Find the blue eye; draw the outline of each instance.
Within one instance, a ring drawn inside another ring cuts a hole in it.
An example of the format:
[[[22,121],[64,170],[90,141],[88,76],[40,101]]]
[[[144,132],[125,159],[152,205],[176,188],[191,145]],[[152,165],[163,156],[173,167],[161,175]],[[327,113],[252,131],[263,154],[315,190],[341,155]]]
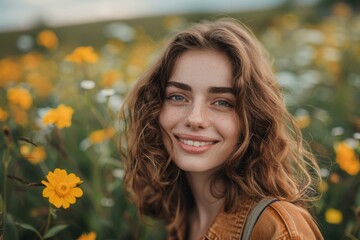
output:
[[[167,98],[170,99],[173,101],[178,102],[183,102],[187,100],[182,96],[180,95],[172,95]]]
[[[218,106],[226,107],[230,108],[234,106],[227,101],[223,100],[219,100],[214,103],[214,104]]]

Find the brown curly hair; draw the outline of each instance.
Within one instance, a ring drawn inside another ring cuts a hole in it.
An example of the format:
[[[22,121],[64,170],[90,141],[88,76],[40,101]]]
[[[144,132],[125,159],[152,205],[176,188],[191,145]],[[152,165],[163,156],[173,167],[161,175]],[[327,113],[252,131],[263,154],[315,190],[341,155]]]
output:
[[[158,117],[163,104],[166,85],[180,56],[186,51],[196,50],[215,50],[225,54],[232,64],[233,86],[235,90],[236,100],[235,108],[242,125],[238,146],[224,165],[213,177],[212,194],[217,197],[225,199],[225,211],[234,211],[235,202],[240,195],[244,194],[252,198],[274,197],[301,205],[313,199],[314,193],[312,186],[315,181],[320,179],[316,158],[304,147],[301,132],[286,109],[281,91],[276,81],[266,53],[252,32],[239,22],[231,19],[222,19],[212,22],[201,22],[177,34],[173,37],[156,63],[138,80],[126,99],[122,112],[126,123],[126,137],[122,142],[122,153],[126,159],[124,184],[130,192],[138,208],[139,213],[168,221],[170,230],[173,230],[184,224],[189,210],[193,208],[193,198],[184,174],[172,161],[164,146]],[[225,182],[226,190],[219,192],[215,190],[214,183],[221,178]]]

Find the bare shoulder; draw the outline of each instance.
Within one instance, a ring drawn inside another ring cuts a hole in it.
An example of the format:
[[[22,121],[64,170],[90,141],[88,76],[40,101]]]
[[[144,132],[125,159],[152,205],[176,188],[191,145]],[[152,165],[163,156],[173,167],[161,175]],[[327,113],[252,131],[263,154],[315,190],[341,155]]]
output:
[[[251,239],[255,239],[259,240],[264,239],[268,239],[297,240],[304,239],[308,240],[317,239],[323,239],[318,227],[312,217],[308,211],[300,207],[288,202],[282,201],[278,201],[273,203],[268,207],[265,210],[260,217],[253,230],[251,237]]]

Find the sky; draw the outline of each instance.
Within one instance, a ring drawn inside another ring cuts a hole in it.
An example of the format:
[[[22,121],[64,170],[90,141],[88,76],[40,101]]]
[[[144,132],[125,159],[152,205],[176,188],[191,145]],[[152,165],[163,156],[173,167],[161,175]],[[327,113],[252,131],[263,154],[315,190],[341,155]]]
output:
[[[93,22],[134,18],[167,14],[175,14],[199,12],[216,12],[245,11],[261,9],[273,7],[285,2],[287,0],[0,0],[0,32],[6,32],[31,29],[41,22],[49,27],[53,27],[70,25]],[[318,0],[294,0],[297,2],[308,4],[316,2]]]

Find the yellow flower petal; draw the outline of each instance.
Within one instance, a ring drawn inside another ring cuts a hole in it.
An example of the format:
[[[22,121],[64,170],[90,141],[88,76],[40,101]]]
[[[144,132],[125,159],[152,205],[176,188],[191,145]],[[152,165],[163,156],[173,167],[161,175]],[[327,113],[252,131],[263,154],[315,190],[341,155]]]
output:
[[[49,197],[49,201],[53,204],[58,208],[60,208],[62,205],[62,199],[56,194],[53,195]]]
[[[325,218],[326,222],[333,224],[338,224],[342,222],[343,216],[341,211],[333,208],[329,208],[325,213]]]
[[[296,124],[297,124],[299,128],[306,128],[310,125],[311,121],[310,116],[306,115],[299,115],[301,116],[296,116],[295,118]]]
[[[79,182],[81,182],[80,178],[78,178],[74,173],[67,174],[67,170],[57,168],[52,172],[48,172],[47,178],[49,182],[41,181],[46,187],[43,191],[43,197],[49,198],[49,202],[53,204],[57,208],[63,207],[65,209],[69,208],[70,204],[74,204],[76,202],[76,198],[83,196],[83,191],[78,187],[76,187]]]
[[[51,188],[52,187],[50,183],[43,180],[40,182],[47,187]]]
[[[47,197],[48,198],[54,195],[55,193],[54,189],[49,188],[45,188],[42,193],[43,197]]]
[[[75,188],[74,188],[70,191],[73,196],[77,197],[81,197],[83,195],[83,191],[79,188],[77,187]]]
[[[77,240],[95,240],[96,238],[96,233],[94,232],[90,232],[89,234],[85,234],[85,233],[80,236]]]
[[[54,173],[57,177],[57,178],[59,181],[63,181],[67,176],[67,174],[66,170],[62,169],[56,168],[54,172]]]
[[[76,202],[76,198],[74,196],[70,195],[69,195],[65,197],[65,201],[71,203],[69,204],[74,204]]]
[[[52,124],[56,122],[57,117],[56,110],[52,109],[50,110],[45,114],[43,118],[43,122],[46,124]]]
[[[100,130],[96,130],[90,133],[89,137],[89,142],[92,144],[96,144],[104,141],[111,138],[115,135],[115,129],[111,128],[107,128],[107,129]]]
[[[37,164],[44,161],[46,157],[46,153],[44,148],[42,147],[31,147],[28,145],[23,145],[21,146],[20,147],[20,152],[29,162],[33,164]]]
[[[357,175],[360,171],[360,162],[355,153],[354,149],[352,149],[346,142],[342,142],[337,145],[336,152],[336,161],[339,165],[339,167],[350,175]]]
[[[74,186],[80,182],[80,178],[75,175],[75,174],[72,173],[67,176],[67,180],[65,181],[70,182],[74,183]]]
[[[19,87],[12,87],[14,88],[9,88],[7,91],[7,97],[10,104],[13,104],[19,106],[21,109],[26,110],[30,109],[32,105],[32,97],[30,93],[27,89]]]
[[[5,59],[0,60],[0,87],[3,87],[10,82],[16,82],[20,80],[22,76],[22,69],[20,65],[14,60],[9,58],[5,58]]]
[[[65,60],[73,62],[78,63],[78,64],[86,62],[90,63],[94,63],[98,61],[98,57],[93,48],[91,47],[77,47],[71,54],[67,55]]]
[[[64,209],[70,208],[69,207],[70,205],[68,201],[64,201],[64,199],[62,205]]]
[[[8,112],[1,108],[0,109],[0,121],[5,121],[8,117]]]
[[[44,115],[42,120],[44,124],[54,124],[58,127],[57,128],[61,129],[65,127],[70,127],[71,125],[72,116],[74,112],[74,109],[70,107],[63,104],[61,104],[55,109],[51,109]]]
[[[58,39],[56,35],[53,31],[49,30],[44,30],[40,32],[37,37],[37,41],[39,45],[43,46],[48,49],[53,50],[57,48],[58,44]]]
[[[47,176],[48,181],[49,185],[53,187],[53,189],[55,185],[56,186],[58,182],[57,176],[53,173],[51,172],[49,172]]]

